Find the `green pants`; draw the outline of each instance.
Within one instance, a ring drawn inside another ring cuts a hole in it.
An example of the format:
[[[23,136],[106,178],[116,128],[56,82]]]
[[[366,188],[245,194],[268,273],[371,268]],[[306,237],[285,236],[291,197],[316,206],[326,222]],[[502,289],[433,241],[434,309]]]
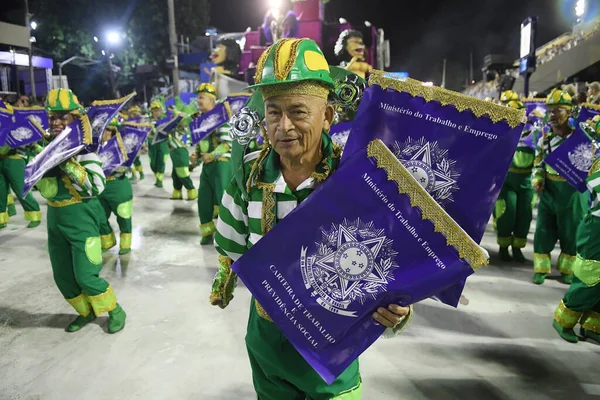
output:
[[[214,234],[216,229],[213,220],[214,208],[220,206],[223,194],[232,179],[232,171],[230,161],[216,161],[203,165],[200,177],[198,204],[198,209],[200,224],[201,236],[208,236]]]
[[[527,241],[527,237],[532,219],[532,213],[534,192],[532,188],[530,174],[509,172],[502,188],[495,206],[494,213],[496,223],[497,239],[498,246],[505,247],[512,246],[515,248],[525,248]]]
[[[539,199],[536,229],[534,237],[534,272],[547,274],[551,272],[551,259],[550,254],[559,240],[561,251],[558,262],[558,270],[563,274],[572,274],[572,265],[575,260],[576,252],[576,236],[577,228],[587,208],[587,198],[565,182],[546,179],[544,189]]]
[[[94,198],[83,202],[61,207],[48,207],[47,216],[48,244],[51,263],[55,282],[63,296],[80,315],[87,316],[92,308],[96,316],[116,309],[117,301],[113,291],[109,284],[99,276],[102,266],[102,255],[99,229],[98,200]]]
[[[190,177],[189,166],[189,154],[187,148],[183,147],[174,149],[170,152],[170,156],[173,164],[172,178],[173,180],[173,186],[175,190],[180,191],[184,186],[187,190],[191,190],[195,188],[193,183]]]
[[[139,158],[139,154],[134,161],[134,170],[138,172],[144,171],[143,170],[143,169],[140,157]]]
[[[251,366],[255,391],[259,400],[359,400],[361,393],[361,382],[358,359],[352,363],[331,385],[327,385],[312,367],[303,358],[275,324],[262,318],[258,313],[253,299],[251,307],[246,337],[246,344]]]
[[[167,140],[159,143],[150,145],[149,149],[150,167],[159,182],[163,180],[166,168],[166,162],[169,156],[169,150]]]
[[[116,240],[115,235],[110,225],[109,220],[111,213],[115,214],[120,231],[120,249],[131,249],[132,225],[132,214],[133,192],[131,182],[123,176],[123,177],[113,180],[107,180],[105,188],[99,197],[100,203],[103,209],[104,214],[100,218],[100,229],[102,248],[109,249],[116,245]]]
[[[7,201],[9,192],[9,188],[12,188],[18,200],[22,206],[25,212],[25,220],[30,221],[41,221],[41,213],[39,205],[35,199],[31,192],[25,197],[22,196],[24,185],[24,172],[26,164],[25,160],[18,158],[10,158],[0,158],[0,224],[7,223],[9,219],[7,211]]]

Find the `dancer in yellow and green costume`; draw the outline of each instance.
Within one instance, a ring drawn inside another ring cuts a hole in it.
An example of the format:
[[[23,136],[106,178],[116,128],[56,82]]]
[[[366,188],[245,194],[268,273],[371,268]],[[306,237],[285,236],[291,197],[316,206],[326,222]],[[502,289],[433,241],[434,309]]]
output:
[[[150,166],[155,176],[156,180],[154,185],[157,187],[162,188],[166,167],[166,162],[169,157],[169,146],[167,141],[163,141],[155,144],[152,143],[156,134],[156,125],[152,130],[152,131],[149,137],[149,150]],[[150,108],[151,114],[151,119],[154,124],[165,116],[165,109],[163,104],[159,100],[154,100],[151,104]]]
[[[41,222],[41,213],[40,208],[32,193],[30,193],[25,197],[22,196],[24,185],[24,176],[25,168],[29,155],[29,150],[28,146],[20,147],[16,149],[11,149],[6,143],[0,150],[0,229],[5,228],[9,221],[9,214],[15,215],[14,200],[10,192],[11,187],[19,202],[22,206],[25,212],[25,220],[29,221],[28,228],[33,228],[39,226]],[[1,108],[0,112],[13,114],[11,110]],[[8,206],[12,203],[12,207]]]
[[[229,124],[225,124],[209,134],[207,138],[199,142],[193,159],[203,163],[199,186],[198,211],[200,222],[201,245],[212,244],[216,228],[213,220],[220,204],[224,191],[231,181],[232,177],[231,162],[231,139],[229,135]],[[211,84],[201,84],[197,89],[197,99],[198,107],[201,113],[207,113],[215,107],[216,99],[216,88]]]
[[[573,267],[574,278],[570,286],[554,313],[553,326],[562,338],[573,343],[578,342],[578,338],[573,329],[579,322],[581,336],[593,339],[600,344],[600,155],[596,151],[594,163],[593,162],[586,181],[591,201],[588,211],[578,228],[576,236],[577,255]],[[600,139],[600,116],[595,116],[590,125],[591,129],[589,133],[595,136],[596,140]]]
[[[48,248],[55,282],[63,296],[79,315],[67,328],[67,332],[75,332],[105,312],[109,313],[108,332],[113,333],[120,331],[125,325],[126,314],[118,303],[112,287],[99,274],[102,268],[102,252],[99,228],[100,220],[98,198],[105,186],[105,178],[99,157],[94,153],[85,153],[72,158],[46,173],[37,184],[40,194],[47,200],[48,206],[47,216]],[[75,95],[69,89],[55,89],[49,92],[46,105],[50,121],[50,129],[49,140],[53,140],[69,124],[80,117],[79,111],[81,107]],[[91,128],[88,123],[88,134],[91,142]]]
[[[139,179],[142,180],[145,178],[141,161],[139,154],[134,161],[133,166],[131,170],[131,180],[137,180],[136,171],[139,175]],[[133,121],[139,120],[142,116],[142,109],[136,105],[129,108],[128,113],[128,119]],[[136,121],[139,122],[141,121]]]
[[[196,200],[198,197],[198,191],[195,187],[190,177],[190,171],[189,169],[190,159],[188,150],[181,138],[185,132],[185,127],[181,124],[168,136],[168,145],[170,150],[169,154],[173,165],[172,176],[174,188],[171,197],[172,200],[183,200],[182,189],[184,186],[187,191],[187,200]]]
[[[548,110],[550,128],[542,136],[537,143],[532,185],[539,197],[538,211],[534,241],[534,275],[532,281],[536,284],[542,284],[547,276],[551,271],[551,252],[559,240],[561,249],[557,267],[562,277],[562,282],[570,284],[572,280],[573,264],[576,259],[576,231],[587,207],[584,197],[552,168],[544,163],[544,159],[561,145],[574,130],[569,121],[573,105],[571,96],[566,92],[556,89],[548,95],[546,103]]]
[[[119,167],[110,176],[106,177],[106,183],[104,191],[98,197],[100,203],[103,207],[105,218],[100,217],[100,230],[102,247],[103,251],[107,251],[116,245],[116,238],[109,221],[111,214],[115,215],[120,229],[119,254],[123,255],[131,252],[132,228],[133,190],[131,182],[126,176],[126,167]],[[115,135],[121,125],[117,119],[113,119],[106,128],[104,135],[103,142],[107,141]]]
[[[509,170],[494,209],[494,217],[499,248],[499,256],[504,261],[526,262],[521,250],[527,243],[527,238],[532,218],[534,192],[531,183],[531,175],[535,153],[533,149],[523,143],[523,139],[531,132],[524,131],[515,153]],[[519,99],[517,94],[512,91],[507,91],[502,94],[501,100],[504,104],[512,108],[523,109],[524,105]],[[512,247],[512,257],[509,251],[509,247]]]
[[[316,43],[308,39],[284,39],[267,48],[259,60],[254,86],[264,98],[267,112],[265,145],[261,151],[246,155],[244,160],[243,183],[236,179],[228,186],[222,200],[215,239],[219,256],[219,270],[215,278],[210,298],[211,304],[225,308],[232,298],[236,277],[231,268],[232,262],[238,259],[276,224],[311,194],[337,168],[341,154],[341,148],[333,144],[328,132],[334,117],[334,107],[326,102],[333,84],[325,58]],[[262,400],[300,399],[323,400],[360,400],[362,385],[357,359],[331,385],[327,385],[287,339],[258,302],[252,299],[246,337],[246,345],[253,375],[253,382],[257,397]],[[378,309],[373,316],[377,321],[398,333],[402,331],[410,318],[410,308],[393,305],[388,309]],[[260,211],[268,207],[278,212]]]

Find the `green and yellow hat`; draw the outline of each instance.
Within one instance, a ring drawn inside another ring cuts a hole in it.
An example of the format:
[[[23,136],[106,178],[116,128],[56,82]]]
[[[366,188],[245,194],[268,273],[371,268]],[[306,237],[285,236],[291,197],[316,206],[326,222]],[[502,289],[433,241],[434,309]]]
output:
[[[69,89],[64,89],[60,88],[58,89],[54,89],[49,92],[47,96],[46,103],[45,107],[48,112],[60,112],[67,111],[71,112],[75,111],[79,111],[82,107],[78,100],[77,96]]]
[[[205,93],[209,94],[215,97],[216,99],[217,95],[217,91],[215,87],[212,84],[208,83],[203,83],[198,86],[196,90],[196,94]]]
[[[511,101],[518,101],[519,97],[518,93],[512,90],[508,90],[506,91],[505,91],[501,94],[500,101],[504,103],[507,103]]]
[[[567,92],[559,89],[553,89],[548,96],[546,100],[546,107],[559,107],[572,108],[573,104],[571,95]]]
[[[255,84],[247,88],[260,90],[264,99],[283,94],[289,94],[310,95],[327,99],[330,91],[334,86],[334,82],[331,77],[328,63],[321,50],[315,42],[309,39],[286,38],[279,40],[265,50],[258,60],[255,78]]]
[[[119,129],[122,125],[122,124],[119,120],[119,119],[115,117],[115,118],[112,119],[108,125],[109,127],[113,127],[117,129]]]
[[[150,108],[150,110],[158,109],[163,110],[164,108],[160,101],[156,100],[155,100],[151,103]]]
[[[142,113],[142,109],[137,105],[133,105],[135,106],[130,107],[128,110],[129,113],[133,112]]]
[[[511,100],[506,103],[506,106],[517,109],[524,109],[525,107],[523,103],[521,101],[517,100]]]

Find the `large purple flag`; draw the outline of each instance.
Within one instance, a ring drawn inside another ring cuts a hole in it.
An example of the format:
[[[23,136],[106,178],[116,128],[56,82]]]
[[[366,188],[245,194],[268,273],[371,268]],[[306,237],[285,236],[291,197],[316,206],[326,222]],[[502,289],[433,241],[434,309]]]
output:
[[[113,118],[115,118],[128,101],[133,98],[136,94],[135,92],[119,99],[107,100],[98,100],[93,102],[87,112],[87,115],[90,121],[92,129],[92,137],[93,143],[89,150],[92,151],[96,151],[100,145],[104,131]]]
[[[582,128],[582,124],[587,123],[593,127],[595,125],[589,121],[600,112],[594,107],[589,107],[584,104],[581,108],[579,114],[574,132],[556,149],[551,152],[545,159],[544,162],[551,167],[572,186],[583,194],[587,190],[586,181],[590,169],[594,160],[594,154],[598,154],[599,150],[597,146]]]
[[[372,318],[372,313],[379,307],[386,307],[391,304],[409,305],[430,297],[467,278],[477,268],[487,264],[485,253],[432,198],[379,139],[358,150],[310,196],[231,266],[263,308],[299,352],[328,384],[338,376],[383,333],[385,328]],[[336,204],[325,208],[323,204]]]
[[[12,126],[12,122],[13,114],[7,109],[0,107],[0,147],[4,146],[10,132],[10,127]]]
[[[174,116],[172,113],[167,113],[167,117],[160,120],[156,121],[156,128],[157,132],[155,136],[152,144],[156,144],[164,141],[168,139],[169,134],[174,131],[183,120],[185,116],[182,112]]]
[[[426,86],[420,82],[410,79],[403,80],[387,78],[379,71],[371,75],[369,86],[362,100],[342,157],[342,163],[376,137],[381,139],[394,153],[415,178],[467,233],[477,242],[481,241],[498,195],[510,165],[523,128],[524,112],[436,87]]]
[[[526,98],[522,100],[525,107],[525,111],[527,120],[523,131],[529,131],[528,135],[522,139],[522,143],[535,151],[537,141],[542,135],[547,122],[547,115],[546,98]]]
[[[108,176],[127,161],[127,151],[121,136],[118,132],[110,139],[102,144],[98,152],[98,156],[102,162],[102,166],[105,176]]]
[[[251,93],[238,93],[227,96],[226,100],[230,107],[231,115],[235,114],[241,110],[247,102],[251,95]]]
[[[43,178],[44,174],[61,163],[78,154],[92,143],[91,130],[91,126],[88,117],[84,115],[69,125],[46,146],[34,159],[29,162],[25,168],[25,173],[24,188],[22,194],[24,198],[27,194],[39,180]]]
[[[49,130],[49,121],[48,116],[46,110],[42,107],[34,106],[32,107],[13,107],[13,111],[16,119],[19,120],[27,120],[30,115],[40,127],[41,126],[43,130]]]
[[[210,111],[202,115],[191,122],[189,126],[191,133],[192,145],[195,145],[207,136],[213,131],[223,125],[229,122],[232,112],[227,102],[223,102],[218,104]]]
[[[123,164],[124,167],[131,167],[143,145],[148,137],[152,129],[152,124],[140,124],[127,122],[123,124],[124,128],[121,133],[122,140],[127,154],[127,159]]]
[[[14,121],[9,129],[8,138],[7,136],[6,143],[12,148],[16,148],[28,145],[42,140],[45,133],[44,128],[37,123],[37,119],[31,114],[22,114],[14,114]]]
[[[347,142],[350,133],[352,128],[352,122],[348,121],[347,122],[343,122],[333,125],[329,133],[331,138],[333,142],[339,145],[344,148]]]

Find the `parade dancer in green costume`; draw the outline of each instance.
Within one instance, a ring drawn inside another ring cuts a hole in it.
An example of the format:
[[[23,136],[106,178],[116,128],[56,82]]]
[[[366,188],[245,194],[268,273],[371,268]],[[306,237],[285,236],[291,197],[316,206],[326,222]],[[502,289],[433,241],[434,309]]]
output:
[[[526,262],[525,258],[521,251],[527,244],[527,237],[532,219],[532,213],[534,193],[531,183],[531,174],[535,155],[533,150],[521,141],[531,132],[524,131],[515,153],[509,170],[494,209],[494,217],[499,248],[499,256],[504,261]],[[514,91],[505,91],[501,97],[501,102],[510,107],[520,109],[525,108]],[[512,257],[509,251],[509,246],[512,246]]]
[[[100,228],[101,240],[103,252],[108,250],[116,245],[116,238],[109,221],[111,213],[115,214],[120,230],[120,246],[119,255],[127,254],[131,251],[132,229],[133,189],[130,181],[126,176],[126,167],[119,167],[116,171],[106,178],[106,185],[104,191],[97,197],[104,210],[105,218],[100,217]],[[104,132],[103,142],[105,143],[116,134],[121,124],[114,118]]]
[[[139,154],[134,161],[133,169],[132,167],[131,172],[131,180],[137,180],[136,172],[139,173],[139,179],[142,180],[145,178],[141,161]],[[142,122],[138,120],[142,117],[142,111],[140,107],[136,105],[131,107],[128,111],[128,119],[133,121]]]
[[[579,322],[581,336],[593,339],[600,344],[600,155],[596,154],[596,158],[592,165],[586,183],[592,199],[588,212],[577,229],[577,255],[573,267],[574,277],[568,291],[564,296],[554,314],[553,326],[562,338],[570,342],[577,343],[578,338],[573,329]],[[596,116],[592,122],[590,131],[596,138],[600,138],[600,116]]]
[[[46,173],[37,185],[41,195],[47,200],[48,206],[47,218],[48,240],[48,247],[55,282],[65,299],[80,315],[66,328],[67,332],[75,332],[105,312],[109,313],[108,333],[119,332],[125,325],[126,314],[118,303],[112,288],[105,280],[99,277],[102,266],[102,258],[98,211],[100,207],[97,197],[104,190],[105,180],[99,157],[94,153],[87,153],[70,159]],[[54,139],[69,124],[79,117],[80,106],[76,97],[69,89],[55,89],[49,92],[46,105],[50,120],[50,140]]]
[[[9,221],[9,214],[15,214],[14,203],[12,199],[13,208],[7,210],[10,195],[10,188],[14,191],[17,198],[25,212],[25,220],[29,221],[28,228],[33,228],[39,226],[41,222],[41,213],[40,208],[32,193],[30,193],[25,197],[22,196],[24,185],[24,173],[29,154],[28,146],[11,149],[8,145],[4,145],[0,150],[0,229],[5,228]],[[12,112],[5,109],[0,109],[0,112]]]
[[[544,159],[561,145],[574,130],[569,123],[572,106],[572,97],[567,93],[556,88],[548,95],[546,103],[549,115],[550,128],[539,140],[536,147],[532,185],[539,197],[539,201],[536,228],[534,239],[534,275],[532,281],[536,284],[542,284],[547,276],[551,271],[551,252],[559,240],[561,253],[558,259],[558,269],[561,274],[563,283],[570,284],[572,280],[572,269],[576,256],[576,231],[587,207],[584,197],[552,168],[544,163]]]
[[[187,200],[196,200],[198,197],[198,192],[195,188],[193,182],[190,177],[189,163],[190,163],[189,153],[187,148],[180,139],[181,133],[181,124],[173,133],[169,134],[168,141],[168,145],[171,150],[169,154],[171,158],[173,165],[172,177],[174,190],[171,196],[172,200],[183,200],[182,189],[184,186],[187,190]]]
[[[150,165],[151,169],[155,175],[156,181],[154,185],[159,188],[163,188],[163,182],[166,166],[166,162],[169,157],[169,149],[168,142],[164,141],[154,144],[152,142],[156,134],[156,126],[153,128],[148,140],[149,144],[149,151]],[[158,101],[156,100],[151,103],[150,109],[152,122],[154,123],[164,117],[165,111],[164,106]]]
[[[193,161],[197,160],[203,163],[199,184],[198,211],[200,222],[201,245],[212,244],[216,228],[213,220],[215,212],[217,212],[224,192],[232,178],[231,161],[231,139],[228,133],[230,125],[226,124],[211,133],[197,145]],[[197,89],[198,98],[197,99],[198,107],[201,113],[207,113],[215,107],[216,97],[216,88],[211,84],[201,84]]]
[[[232,262],[238,259],[279,221],[310,195],[337,167],[341,154],[341,148],[334,146],[328,133],[334,116],[333,106],[327,104],[327,99],[333,84],[325,58],[316,43],[307,39],[283,39],[266,49],[259,61],[255,81],[265,101],[266,125],[267,137],[262,151],[245,155],[244,183],[240,185],[235,180],[228,186],[222,200],[215,239],[219,254],[219,271],[215,278],[210,298],[211,304],[225,308],[232,298],[236,277],[231,268]],[[254,387],[259,400],[305,399],[316,400],[355,400],[361,397],[361,379],[357,359],[329,386],[323,380],[295,349],[257,301],[253,299],[247,328],[246,344],[252,370]],[[402,331],[412,315],[409,307],[392,305],[387,309],[380,308],[372,315],[376,321],[398,333]],[[276,213],[263,210],[276,209]]]

